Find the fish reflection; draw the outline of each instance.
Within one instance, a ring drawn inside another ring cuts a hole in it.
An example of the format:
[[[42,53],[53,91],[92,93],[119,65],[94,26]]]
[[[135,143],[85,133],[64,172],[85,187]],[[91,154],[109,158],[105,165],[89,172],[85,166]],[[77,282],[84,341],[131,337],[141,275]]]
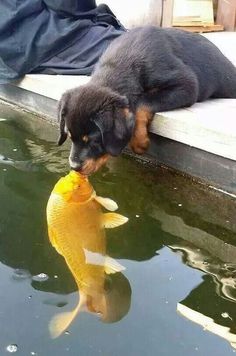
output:
[[[121,225],[127,222],[128,218],[116,213],[102,213],[101,205],[108,210],[113,211],[118,208],[116,203],[110,199],[97,196],[87,178],[76,172],[71,171],[66,177],[60,179],[54,188],[48,202],[47,209],[48,232],[51,243],[55,248],[65,259],[68,266],[74,277],[78,287],[80,296],[78,304],[74,310],[56,315],[51,321],[49,327],[51,336],[55,338],[65,331],[79,312],[84,311],[100,314],[102,321],[106,322],[110,322],[118,320],[127,313],[130,303],[130,297],[129,284],[125,277],[120,277],[121,271],[126,269],[116,261],[106,255],[106,245],[105,232],[104,228],[113,228]],[[123,294],[128,298],[122,303],[116,303],[116,299],[122,300],[122,296],[114,288],[115,280],[120,281],[127,293]],[[116,273],[119,277],[112,277]],[[115,310],[111,307],[116,305]],[[120,306],[120,310],[116,308]]]

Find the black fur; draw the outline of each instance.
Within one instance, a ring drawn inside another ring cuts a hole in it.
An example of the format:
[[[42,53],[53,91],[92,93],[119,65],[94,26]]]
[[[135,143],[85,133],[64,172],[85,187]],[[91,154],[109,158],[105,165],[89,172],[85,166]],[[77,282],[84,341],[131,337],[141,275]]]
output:
[[[72,168],[78,170],[81,168],[83,163],[89,158],[96,159],[108,153],[114,156],[119,155],[123,149],[130,140],[134,123],[134,119],[132,115],[125,119],[123,109],[128,108],[128,102],[126,98],[114,92],[108,88],[100,88],[95,85],[91,85],[82,86],[78,88],[67,91],[62,97],[59,103],[59,111],[58,115],[60,123],[60,135],[58,143],[60,145],[67,139],[67,133],[70,133],[72,144],[69,161]],[[88,140],[87,142],[82,141],[84,136],[87,136]]]
[[[69,91],[64,94],[59,105],[61,124],[61,132],[60,145],[65,139],[64,122],[71,135],[72,143],[71,162],[75,169],[80,169],[84,161],[89,158],[96,158],[106,153],[113,155],[119,154],[129,141],[132,133],[135,112],[144,105],[152,113],[190,106],[196,102],[205,100],[209,98],[236,98],[236,69],[233,65],[220,51],[217,47],[201,35],[191,33],[175,29],[165,29],[149,26],[131,30],[112,42],[99,61],[89,84]],[[89,141],[85,144],[82,140],[83,135],[89,135]],[[128,107],[130,112],[127,118],[127,110]]]

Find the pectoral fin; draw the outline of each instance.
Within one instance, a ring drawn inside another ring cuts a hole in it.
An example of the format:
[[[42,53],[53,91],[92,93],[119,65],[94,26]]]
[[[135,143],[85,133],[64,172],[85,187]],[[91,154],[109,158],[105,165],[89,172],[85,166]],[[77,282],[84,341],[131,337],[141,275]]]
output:
[[[110,257],[106,256],[105,260],[105,264],[104,268],[106,273],[108,274],[112,274],[126,270],[125,269],[125,267],[123,266],[115,260]]]
[[[103,221],[103,226],[106,228],[114,228],[124,224],[128,221],[128,218],[119,214],[115,213],[105,213],[104,215],[103,213],[103,218],[102,223]]]
[[[105,198],[98,196],[97,195],[94,199],[101,205],[105,208],[110,211],[114,211],[118,209],[118,207],[117,203],[109,198]]]
[[[104,266],[105,262],[105,256],[100,253],[96,252],[93,252],[88,250],[84,248],[83,248],[85,255],[86,261],[85,259],[86,264],[90,264],[95,265]]]
[[[88,250],[84,248],[85,255],[86,259],[86,263],[99,266],[104,266],[104,269],[107,274],[111,274],[125,270],[125,267],[123,266],[115,260],[110,257],[107,256],[97,252],[93,252]]]

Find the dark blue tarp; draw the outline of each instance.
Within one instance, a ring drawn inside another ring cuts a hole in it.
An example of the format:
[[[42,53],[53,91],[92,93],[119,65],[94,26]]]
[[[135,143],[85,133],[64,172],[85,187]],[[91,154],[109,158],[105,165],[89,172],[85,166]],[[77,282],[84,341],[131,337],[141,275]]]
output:
[[[6,83],[13,80],[21,77],[25,74],[32,72],[37,73],[60,74],[90,74],[99,57],[110,42],[125,31],[125,30],[108,7],[105,5],[96,6],[95,0],[0,0],[0,84]]]

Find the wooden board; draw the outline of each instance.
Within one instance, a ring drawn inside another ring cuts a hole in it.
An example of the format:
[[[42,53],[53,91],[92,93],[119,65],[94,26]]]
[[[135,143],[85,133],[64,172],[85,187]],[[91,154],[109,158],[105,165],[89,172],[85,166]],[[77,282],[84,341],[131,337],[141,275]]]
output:
[[[232,31],[236,30],[236,0],[218,0],[218,5],[217,18],[216,20],[217,24],[220,24],[224,26],[227,31]]]
[[[214,24],[210,23],[205,23],[204,21],[204,23],[200,21],[194,21],[190,19],[188,22],[186,17],[186,21],[184,23],[180,21],[175,21],[173,25],[175,27],[190,27],[205,26],[205,27],[214,26]]]
[[[171,27],[172,25],[173,18],[173,14],[174,0],[164,0],[163,3],[162,25],[162,27]]]
[[[173,17],[173,26],[194,26],[203,24],[212,25],[214,24],[213,4],[212,0],[174,0]]]
[[[177,28],[191,32],[199,33],[216,32],[223,31],[224,29],[225,28],[221,25],[210,25],[198,26],[194,26],[190,25],[192,26],[175,26],[173,27]]]

